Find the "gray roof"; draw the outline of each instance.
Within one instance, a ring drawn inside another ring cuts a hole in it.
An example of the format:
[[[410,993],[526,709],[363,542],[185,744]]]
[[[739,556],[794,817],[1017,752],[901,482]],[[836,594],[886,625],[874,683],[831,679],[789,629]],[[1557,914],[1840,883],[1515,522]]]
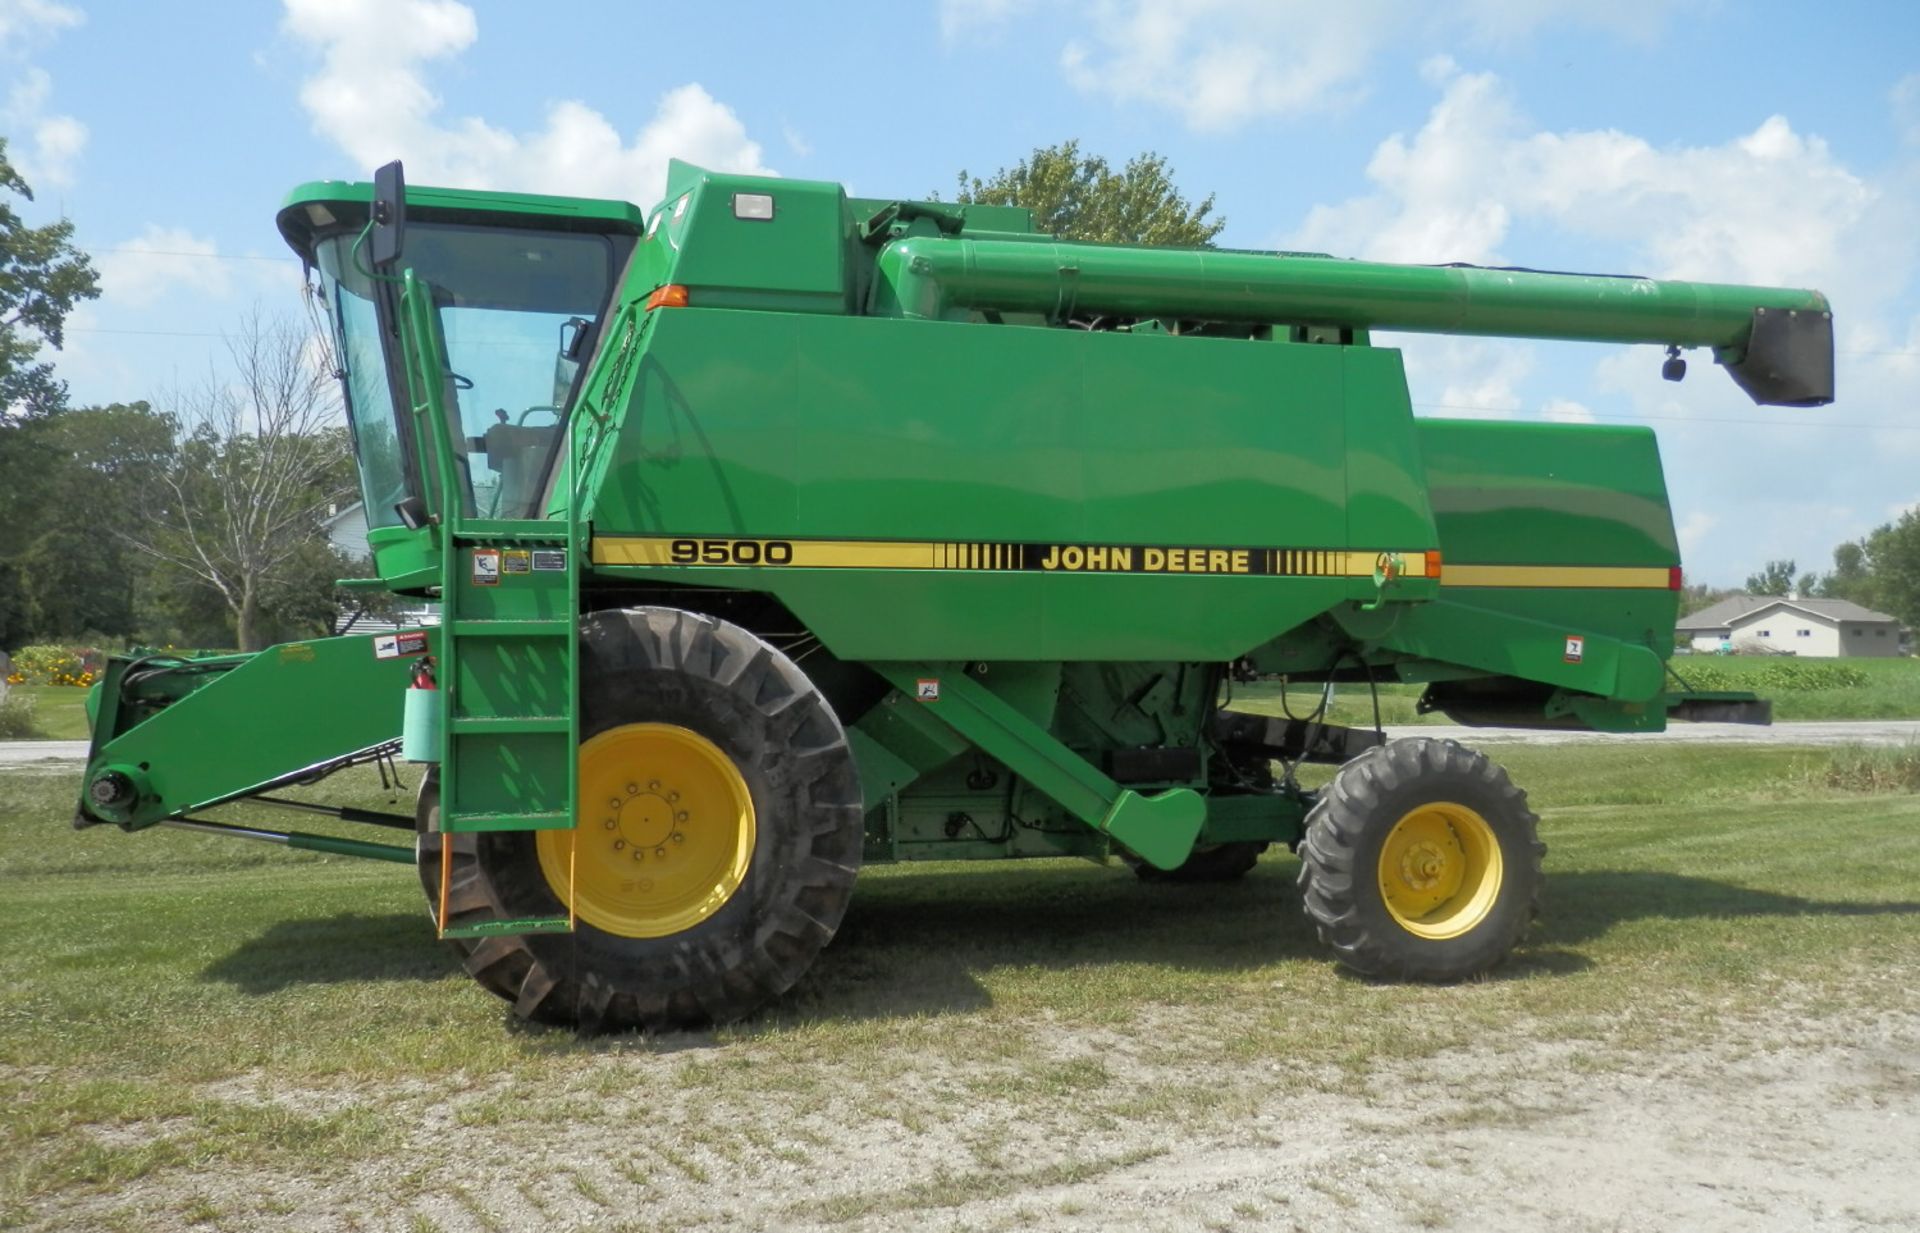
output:
[[[1897,624],[1896,618],[1842,599],[1810,598],[1791,599],[1779,596],[1743,595],[1730,597],[1683,618],[1676,625],[1682,631],[1728,628],[1734,623],[1773,606],[1782,605],[1833,621],[1844,621]]]

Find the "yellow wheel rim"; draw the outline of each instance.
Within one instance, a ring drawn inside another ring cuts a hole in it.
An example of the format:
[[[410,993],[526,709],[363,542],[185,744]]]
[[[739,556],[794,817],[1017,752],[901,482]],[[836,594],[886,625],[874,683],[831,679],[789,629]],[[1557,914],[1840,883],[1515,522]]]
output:
[[[711,740],[687,728],[661,723],[633,723],[590,738],[580,749],[578,830],[540,831],[536,843],[541,869],[554,893],[567,902],[570,866],[577,916],[604,931],[627,937],[663,937],[689,929],[715,914],[743,884],[756,846],[756,819],[749,788],[733,761]]]
[[[1385,906],[1397,924],[1418,937],[1446,940],[1464,935],[1484,921],[1499,898],[1504,873],[1502,852],[1491,826],[1477,811],[1454,802],[1433,802],[1409,811],[1390,829],[1378,860],[1378,879]]]

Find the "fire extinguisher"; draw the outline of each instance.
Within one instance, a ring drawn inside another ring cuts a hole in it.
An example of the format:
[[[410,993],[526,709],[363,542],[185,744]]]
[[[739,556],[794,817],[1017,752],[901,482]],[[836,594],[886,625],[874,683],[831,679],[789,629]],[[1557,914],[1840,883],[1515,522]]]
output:
[[[429,655],[414,661],[410,682],[405,695],[402,737],[402,757],[409,762],[434,763],[440,760],[442,714],[434,672],[434,658]]]

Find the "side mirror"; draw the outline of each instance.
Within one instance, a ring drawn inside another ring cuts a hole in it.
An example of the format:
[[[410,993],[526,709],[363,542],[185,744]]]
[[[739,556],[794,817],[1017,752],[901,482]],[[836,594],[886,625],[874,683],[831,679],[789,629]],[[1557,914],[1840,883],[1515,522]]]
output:
[[[580,358],[593,324],[582,317],[571,317],[561,325],[561,342],[560,353],[566,360],[577,362]]]
[[[372,210],[373,230],[369,244],[371,262],[375,268],[387,267],[396,261],[402,253],[405,223],[405,185],[402,163],[396,159],[375,171]]]

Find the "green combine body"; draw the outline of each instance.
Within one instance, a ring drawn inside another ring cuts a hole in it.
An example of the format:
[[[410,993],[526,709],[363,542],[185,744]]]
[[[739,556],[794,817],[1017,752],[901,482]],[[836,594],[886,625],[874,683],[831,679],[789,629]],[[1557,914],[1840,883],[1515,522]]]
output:
[[[1831,317],[1819,293],[1453,266],[1391,266],[1303,254],[1092,246],[1036,234],[1022,209],[848,198],[837,184],[722,175],[675,162],[660,206],[405,187],[394,164],[375,184],[305,184],[278,217],[330,314],[378,576],[357,584],[440,601],[442,624],[426,632],[330,639],[217,660],[116,659],[103,683],[78,822],[223,828],[199,813],[398,752],[430,765],[415,818],[337,811],[348,820],[415,830],[413,847],[253,830],[247,836],[417,863],[435,924],[476,978],[530,1017],[608,1027],[660,1027],[737,1018],[788,989],[835,932],[861,862],[1116,854],[1150,881],[1236,878],[1275,842],[1298,850],[1306,915],[1343,961],[1368,974],[1449,981],[1484,970],[1512,949],[1537,907],[1540,850],[1524,796],[1485,758],[1456,744],[1233,711],[1234,683],[1280,677],[1295,685],[1426,683],[1421,705],[1466,722],[1656,732],[1672,717],[1765,719],[1764,703],[1668,688],[1681,567],[1656,442],[1648,429],[1415,418],[1399,352],[1370,344],[1376,328],[1704,347],[1757,402],[1816,406],[1832,399]],[[1342,765],[1318,794],[1293,778],[1301,761]]]

